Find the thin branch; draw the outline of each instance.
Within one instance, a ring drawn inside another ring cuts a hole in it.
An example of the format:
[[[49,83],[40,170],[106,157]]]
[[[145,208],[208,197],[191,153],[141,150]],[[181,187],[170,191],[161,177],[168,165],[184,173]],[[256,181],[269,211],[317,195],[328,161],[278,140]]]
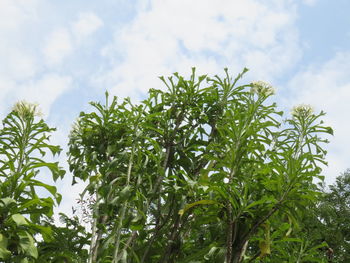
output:
[[[152,237],[148,242],[147,248],[146,249],[144,253],[142,258],[141,263],[144,263],[148,255],[149,251],[153,244],[156,238],[160,232],[161,229],[165,226],[168,221],[169,218],[173,211],[173,207],[175,206],[171,205],[171,209],[167,215],[164,219],[162,223],[162,224],[159,225],[159,220],[156,224],[156,225],[153,236]],[[173,197],[172,201],[172,205],[173,204],[175,199]]]
[[[178,229],[180,225],[180,217],[177,213],[175,221],[174,226],[172,229],[171,234],[170,234],[167,248],[164,251],[164,253],[159,263],[165,263],[169,262],[168,259],[172,252],[172,248],[178,234]]]
[[[284,201],[289,191],[285,191],[281,198],[273,208],[269,211],[267,215],[266,215],[262,218],[256,223],[254,225],[243,237],[241,242],[240,242],[239,246],[242,246],[246,240],[248,240],[251,235],[267,220],[280,208],[280,206]]]
[[[132,233],[125,244],[124,250],[128,249],[136,238],[137,236],[137,231],[133,231]],[[122,258],[123,254],[122,252],[118,255],[117,260],[117,262]]]
[[[117,228],[117,232],[115,242],[115,249],[112,263],[116,263],[119,261],[118,258],[120,242],[121,231],[122,225],[125,215],[128,203],[128,200],[126,200],[123,205],[119,221]],[[127,177],[126,186],[129,186],[130,182],[131,175],[133,164],[133,160],[135,148],[135,146],[133,146],[130,157],[129,162],[127,174]]]
[[[227,263],[231,263],[232,262],[233,252],[233,245],[234,225],[235,223],[232,217],[232,205],[228,198],[227,202],[228,222],[228,230],[226,244],[227,248],[226,261]],[[229,176],[229,180],[228,185],[230,185],[232,184],[232,180],[235,173],[235,169],[233,168],[230,173]]]

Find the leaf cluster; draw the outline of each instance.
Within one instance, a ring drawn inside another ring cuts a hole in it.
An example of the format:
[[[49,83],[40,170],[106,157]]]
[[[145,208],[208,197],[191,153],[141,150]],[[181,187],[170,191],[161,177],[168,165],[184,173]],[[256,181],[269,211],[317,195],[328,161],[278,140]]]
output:
[[[53,155],[58,154],[61,150],[60,146],[51,145],[49,142],[50,135],[55,129],[51,128],[41,119],[36,116],[36,106],[22,102],[15,105],[14,109],[3,121],[3,126],[0,130],[0,249],[0,260],[4,260],[4,262],[31,262],[38,257],[38,251],[36,245],[36,235],[40,234],[45,241],[51,236],[51,229],[41,224],[43,218],[52,216],[54,204],[59,204],[61,200],[61,196],[57,191],[56,187],[35,179],[40,172],[49,172],[48,175],[54,180],[64,177],[65,171],[59,167],[57,162],[49,162],[43,159],[48,151]],[[51,195],[48,197],[40,197],[39,193],[41,188],[46,191]]]
[[[224,262],[236,262],[260,260],[273,260],[273,255],[281,255],[281,244],[300,243],[298,239],[286,239],[297,227],[303,213],[319,197],[319,191],[313,179],[322,179],[320,165],[324,163],[325,151],[322,144],[327,142],[322,134],[332,134],[332,130],[319,120],[325,113],[316,114],[304,107],[296,109],[290,118],[283,119],[275,103],[270,103],[272,94],[271,87],[260,82],[243,85],[238,84],[246,69],[233,80],[225,69],[224,78],[203,76],[196,77],[194,68],[191,77],[186,79],[176,73],[167,79],[161,77],[167,90],[150,90],[149,97],[138,105],[134,105],[128,98],[120,103],[115,96],[110,102],[107,92],[105,104],[91,103],[95,110],[89,113],[82,112],[70,136],[69,147],[69,164],[75,180],[87,181],[88,185],[82,195],[88,193],[96,197],[92,209],[92,235],[88,262]]]

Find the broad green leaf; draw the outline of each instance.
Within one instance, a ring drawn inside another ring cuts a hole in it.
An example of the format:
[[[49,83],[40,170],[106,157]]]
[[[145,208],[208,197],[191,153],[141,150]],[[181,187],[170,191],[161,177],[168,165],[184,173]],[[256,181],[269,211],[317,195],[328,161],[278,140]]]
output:
[[[28,225],[28,222],[26,218],[20,214],[15,214],[11,216],[12,220],[15,222],[17,226]]]
[[[144,225],[142,224],[131,224],[130,227],[131,230],[134,231],[138,231],[143,229],[144,227]]]
[[[263,226],[264,230],[264,239],[259,242],[260,253],[259,257],[262,258],[266,256],[271,254],[271,248],[270,231],[270,225],[269,223],[265,223]]]
[[[268,197],[266,196],[261,199],[253,202],[246,206],[245,209],[248,210],[258,205],[265,204],[272,205],[276,203],[276,200],[272,197]]]
[[[5,248],[7,247],[8,240],[7,239],[4,235],[0,233],[0,247]]]
[[[283,238],[283,239],[275,241],[274,242],[274,243],[287,242],[296,242],[300,243],[303,242],[302,239],[298,238]]]
[[[0,201],[1,202],[0,205],[7,207],[8,206],[12,204],[16,204],[16,201],[14,199],[7,197],[3,198],[1,198]]]
[[[119,198],[120,202],[122,202],[129,199],[131,196],[132,191],[132,187],[131,186],[127,186],[125,187],[120,191],[119,195],[120,199]]]
[[[47,226],[36,225],[32,225],[32,227],[38,230],[42,236],[45,242],[48,242],[53,241],[53,232],[51,227]]]
[[[48,191],[55,197],[57,192],[57,188],[54,186],[49,185],[37,180],[32,180],[34,179],[30,180],[30,183],[35,186],[43,187],[44,188]]]
[[[31,257],[36,258],[38,257],[38,252],[34,242],[34,240],[30,234],[28,232],[24,231],[19,233],[18,234],[19,238],[20,238],[19,242],[19,246],[20,246],[24,254]]]
[[[0,246],[0,259],[4,259],[4,260],[8,258],[11,254],[11,252],[5,248]]]
[[[8,241],[8,240],[4,235],[0,234],[0,259],[5,259],[11,255],[11,252],[7,249]]]
[[[217,204],[217,202],[212,200],[202,200],[189,204],[187,204],[183,209],[179,210],[178,214],[181,216],[187,211],[191,208],[198,205],[204,205],[213,204]]]

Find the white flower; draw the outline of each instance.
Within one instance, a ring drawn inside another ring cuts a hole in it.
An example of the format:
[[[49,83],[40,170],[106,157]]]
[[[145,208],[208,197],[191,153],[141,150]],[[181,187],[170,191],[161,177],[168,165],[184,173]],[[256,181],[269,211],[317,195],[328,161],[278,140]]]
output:
[[[307,104],[301,104],[294,107],[293,108],[291,112],[291,114],[294,118],[299,117],[307,117],[313,114],[314,110],[312,106]]]
[[[274,94],[275,94],[275,89],[270,84],[263,81],[256,81],[251,83],[251,87],[250,92],[254,94],[266,96],[270,96]]]
[[[19,101],[14,105],[12,110],[18,113],[19,115],[20,116],[24,118],[30,116],[35,116],[42,117],[43,114],[42,113],[38,107],[38,104],[33,103],[29,103],[25,101]]]

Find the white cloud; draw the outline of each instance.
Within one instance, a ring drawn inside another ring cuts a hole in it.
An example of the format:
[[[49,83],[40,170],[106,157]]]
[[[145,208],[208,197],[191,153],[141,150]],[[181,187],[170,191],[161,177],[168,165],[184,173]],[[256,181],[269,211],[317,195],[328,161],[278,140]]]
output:
[[[28,79],[24,81],[17,81],[13,76],[9,77],[0,74],[0,119],[3,119],[10,111],[16,101],[23,100],[40,104],[39,105],[39,109],[43,112],[45,120],[49,117],[52,104],[67,90],[72,87],[72,79],[67,76],[63,76],[53,73],[49,73],[38,78],[32,79]],[[69,176],[67,175],[64,181],[57,181],[58,190],[63,196],[62,206],[57,210],[71,215],[71,206],[75,201],[77,195],[84,185],[81,184],[72,188],[69,186],[71,182]],[[58,132],[53,133],[52,143],[57,144],[64,147],[67,142],[68,129],[62,130],[71,124],[59,123],[63,126],[58,128]],[[48,177],[46,171],[41,171],[43,172],[38,179],[51,184],[55,184]],[[65,159],[65,149],[59,158],[61,165],[67,166]],[[65,193],[63,189],[73,189],[69,194]],[[47,195],[47,191],[43,191],[41,194]]]
[[[322,65],[315,65],[308,68],[304,71],[298,73],[289,84],[289,88],[291,93],[288,99],[289,104],[305,103],[313,105],[317,111],[325,111],[327,115],[324,118],[325,124],[332,127],[335,130],[334,137],[330,138],[331,143],[326,146],[329,150],[328,158],[329,166],[325,171],[327,178],[327,182],[333,182],[336,176],[350,167],[350,161],[348,153],[350,146],[350,142],[348,138],[350,133],[350,123],[348,120],[348,114],[350,111],[350,52],[337,53],[336,56]]]
[[[48,73],[37,79],[30,79],[23,82],[17,82],[15,79],[0,75],[0,119],[3,119],[10,111],[13,105],[18,101],[23,100],[34,103],[38,103],[40,108],[44,115],[45,120],[49,117],[52,104],[66,91],[72,87],[72,79],[67,76],[63,76],[53,73]]]
[[[40,0],[0,0],[0,55],[1,59],[0,68],[0,114],[2,118],[11,108],[13,102],[16,101],[17,87],[17,83],[20,82],[25,81],[33,77],[38,71],[37,59],[34,54],[35,52],[31,52],[27,47],[27,41],[24,36],[28,29],[25,26],[29,26],[38,19],[37,13]]]
[[[34,76],[36,73],[38,69],[37,64],[37,58],[31,54],[27,52],[22,52],[24,51],[19,48],[13,48],[13,49],[9,47],[9,48],[5,49],[9,52],[10,52],[11,56],[3,56],[3,58],[7,60],[5,65],[3,65],[3,69],[1,66],[2,71],[7,73],[7,76],[10,76],[15,79],[20,80],[24,80]]]
[[[44,118],[51,121],[55,118],[50,118],[52,106],[60,96],[73,87],[73,81],[63,64],[66,60],[74,55],[74,51],[81,47],[85,40],[97,31],[102,25],[102,21],[92,13],[83,13],[73,18],[67,18],[65,23],[50,20],[47,15],[39,12],[44,10],[49,14],[53,11],[51,6],[39,0],[0,0],[0,55],[2,63],[0,63],[0,116],[2,120],[16,101],[22,100],[37,103],[44,114]],[[80,184],[71,188],[71,179],[68,174],[64,180],[58,182],[59,190],[65,197],[59,210],[70,214],[70,208],[84,184]],[[58,126],[58,132],[54,133],[52,141],[64,147],[67,142],[67,136],[71,123],[56,123],[52,126]],[[59,159],[63,165],[67,168],[64,151]],[[61,189],[74,189],[68,194]],[[41,179],[50,181],[45,177],[46,173],[43,173]]]
[[[39,4],[39,0],[0,0],[0,32],[13,32],[17,30],[22,26],[25,26],[25,22],[37,17],[37,8]]]
[[[15,86],[16,86],[14,81],[4,76],[0,76],[0,103],[0,119],[2,120],[10,110],[12,105],[12,102],[8,101],[11,100],[13,95],[11,91],[14,90],[15,90]]]
[[[98,30],[103,24],[102,20],[93,13],[89,12],[90,13],[80,13],[77,20],[68,27],[60,27],[55,29],[52,33],[47,36],[43,52],[45,56],[48,66],[56,66],[63,62],[65,58],[72,54],[74,50],[78,49],[85,39],[90,36]]]
[[[72,32],[75,37],[79,40],[89,36],[97,31],[103,24],[102,20],[97,16],[93,13],[89,12],[90,13],[83,13],[79,14],[78,20],[72,25]]]
[[[47,37],[45,47],[43,51],[47,61],[49,65],[55,65],[61,63],[65,57],[69,55],[73,50],[73,45],[70,33],[67,29],[63,28],[59,28],[54,31]]]
[[[314,6],[317,2],[319,0],[302,0],[302,2],[306,5],[310,6]]]
[[[25,100],[37,103],[39,104],[46,118],[50,113],[51,106],[55,101],[55,100],[67,90],[72,87],[72,79],[67,76],[61,76],[54,73],[50,73],[45,75],[41,78],[37,80],[33,80],[26,83],[22,85],[18,85],[16,89],[17,96],[16,96],[18,100]]]
[[[133,95],[141,91],[146,91],[152,87],[161,85],[156,76],[161,75],[167,75],[175,71],[182,71],[189,72],[192,66],[196,66],[200,71],[208,73],[220,73],[224,67],[228,66],[233,74],[237,73],[245,66],[251,69],[251,75],[257,78],[272,81],[277,75],[282,74],[295,65],[300,56],[300,45],[294,23],[296,18],[296,7],[289,1],[274,1],[271,5],[265,5],[258,1],[251,0],[243,1],[230,1],[222,0],[213,2],[209,0],[193,1],[173,1],[155,0],[150,2],[150,6],[141,10],[132,23],[117,31],[115,38],[115,42],[104,48],[102,53],[111,60],[112,68],[107,74],[96,76],[96,80],[104,87],[114,87],[113,91],[120,95]]]
[[[23,80],[34,75],[38,69],[35,54],[35,50],[29,50],[28,45],[29,40],[25,37],[29,27],[31,29],[32,24],[38,21],[38,13],[39,0],[30,0],[26,1],[20,0],[0,0],[0,36],[1,40],[0,45],[0,55],[1,59],[0,68],[0,76],[8,78],[14,78],[19,80]]]

